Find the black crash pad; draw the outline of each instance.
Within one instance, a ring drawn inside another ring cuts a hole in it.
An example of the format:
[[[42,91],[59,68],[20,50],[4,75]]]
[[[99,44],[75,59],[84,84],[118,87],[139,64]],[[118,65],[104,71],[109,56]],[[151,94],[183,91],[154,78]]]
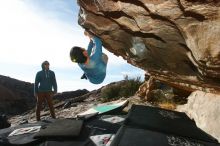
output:
[[[57,120],[50,124],[49,124],[41,129],[35,136],[34,138],[46,138],[44,139],[51,138],[74,138],[80,135],[81,130],[83,125],[83,121],[82,120],[70,119],[57,119]]]
[[[220,146],[219,144],[214,143],[210,143],[202,141],[191,139],[174,135],[171,135],[158,132],[144,129],[140,129],[128,127],[126,126],[122,126],[117,133],[115,137],[110,146]]]
[[[0,130],[0,145],[3,146],[24,146],[28,145],[34,146],[42,142],[40,139],[35,139],[34,137],[36,133],[28,133],[19,135],[9,136],[14,130],[22,128],[25,128],[37,126],[45,126],[50,123],[52,122],[50,121],[40,121],[42,122],[32,123],[24,124],[13,127],[11,127]]]
[[[162,132],[168,134],[174,134],[174,135],[186,137],[200,140],[210,142],[216,142],[218,141],[197,127],[194,121],[191,120],[185,113],[168,110],[163,109],[156,107],[145,106],[139,105],[133,105],[130,110],[124,124],[131,127],[143,129],[146,129],[154,131]]]

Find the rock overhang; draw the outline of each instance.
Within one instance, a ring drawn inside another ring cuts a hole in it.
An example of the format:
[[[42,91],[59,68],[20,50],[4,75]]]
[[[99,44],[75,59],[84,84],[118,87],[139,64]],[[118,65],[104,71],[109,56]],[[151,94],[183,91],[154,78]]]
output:
[[[111,52],[118,56],[122,56],[129,63],[146,71],[153,77],[174,86],[188,91],[201,90],[208,92],[220,93],[220,43],[219,39],[220,35],[220,2],[213,0],[206,1],[176,0],[156,0],[158,1],[143,0],[77,0],[80,7],[79,17],[78,22],[83,28],[87,29],[102,39],[104,47]]]

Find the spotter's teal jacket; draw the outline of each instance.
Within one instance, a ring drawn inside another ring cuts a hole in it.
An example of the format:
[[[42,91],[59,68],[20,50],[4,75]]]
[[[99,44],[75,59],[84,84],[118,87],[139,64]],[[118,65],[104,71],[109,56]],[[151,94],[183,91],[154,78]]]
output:
[[[36,95],[36,93],[43,92],[47,92],[54,91],[54,93],[57,93],[57,84],[55,74],[53,71],[49,70],[45,70],[43,64],[42,65],[42,70],[38,72],[37,73],[35,78],[34,91],[34,95]],[[52,89],[53,87],[53,91]]]

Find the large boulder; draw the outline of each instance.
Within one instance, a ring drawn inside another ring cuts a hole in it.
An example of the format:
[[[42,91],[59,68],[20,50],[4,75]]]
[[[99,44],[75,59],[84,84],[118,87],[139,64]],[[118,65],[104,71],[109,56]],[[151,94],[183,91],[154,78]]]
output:
[[[175,87],[189,91],[202,90],[207,92],[218,93],[220,92],[220,27],[220,1],[214,0],[194,0],[196,1],[188,0],[103,0],[77,0],[80,7],[79,17],[78,21],[80,25],[101,38],[106,49],[118,56],[122,56],[129,63],[143,69],[156,79],[161,81],[166,82]]]
[[[206,93],[201,91],[194,91],[188,98],[188,103],[184,105],[179,106],[177,109],[179,111],[187,113],[189,117],[190,117],[195,120],[196,123],[198,127],[205,131],[214,137],[218,139],[219,143],[220,141],[220,115],[219,117],[220,111],[220,95],[210,93]]]

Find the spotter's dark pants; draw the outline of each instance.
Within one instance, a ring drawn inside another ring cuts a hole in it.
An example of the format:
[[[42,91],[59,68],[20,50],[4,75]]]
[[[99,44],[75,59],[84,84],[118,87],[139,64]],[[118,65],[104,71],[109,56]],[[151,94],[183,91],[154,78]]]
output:
[[[43,102],[46,100],[49,108],[50,112],[52,118],[56,118],[55,115],[55,113],[52,100],[53,93],[51,92],[40,92],[37,94],[37,98],[36,113],[36,120],[39,121],[40,121],[40,114],[42,107]]]

